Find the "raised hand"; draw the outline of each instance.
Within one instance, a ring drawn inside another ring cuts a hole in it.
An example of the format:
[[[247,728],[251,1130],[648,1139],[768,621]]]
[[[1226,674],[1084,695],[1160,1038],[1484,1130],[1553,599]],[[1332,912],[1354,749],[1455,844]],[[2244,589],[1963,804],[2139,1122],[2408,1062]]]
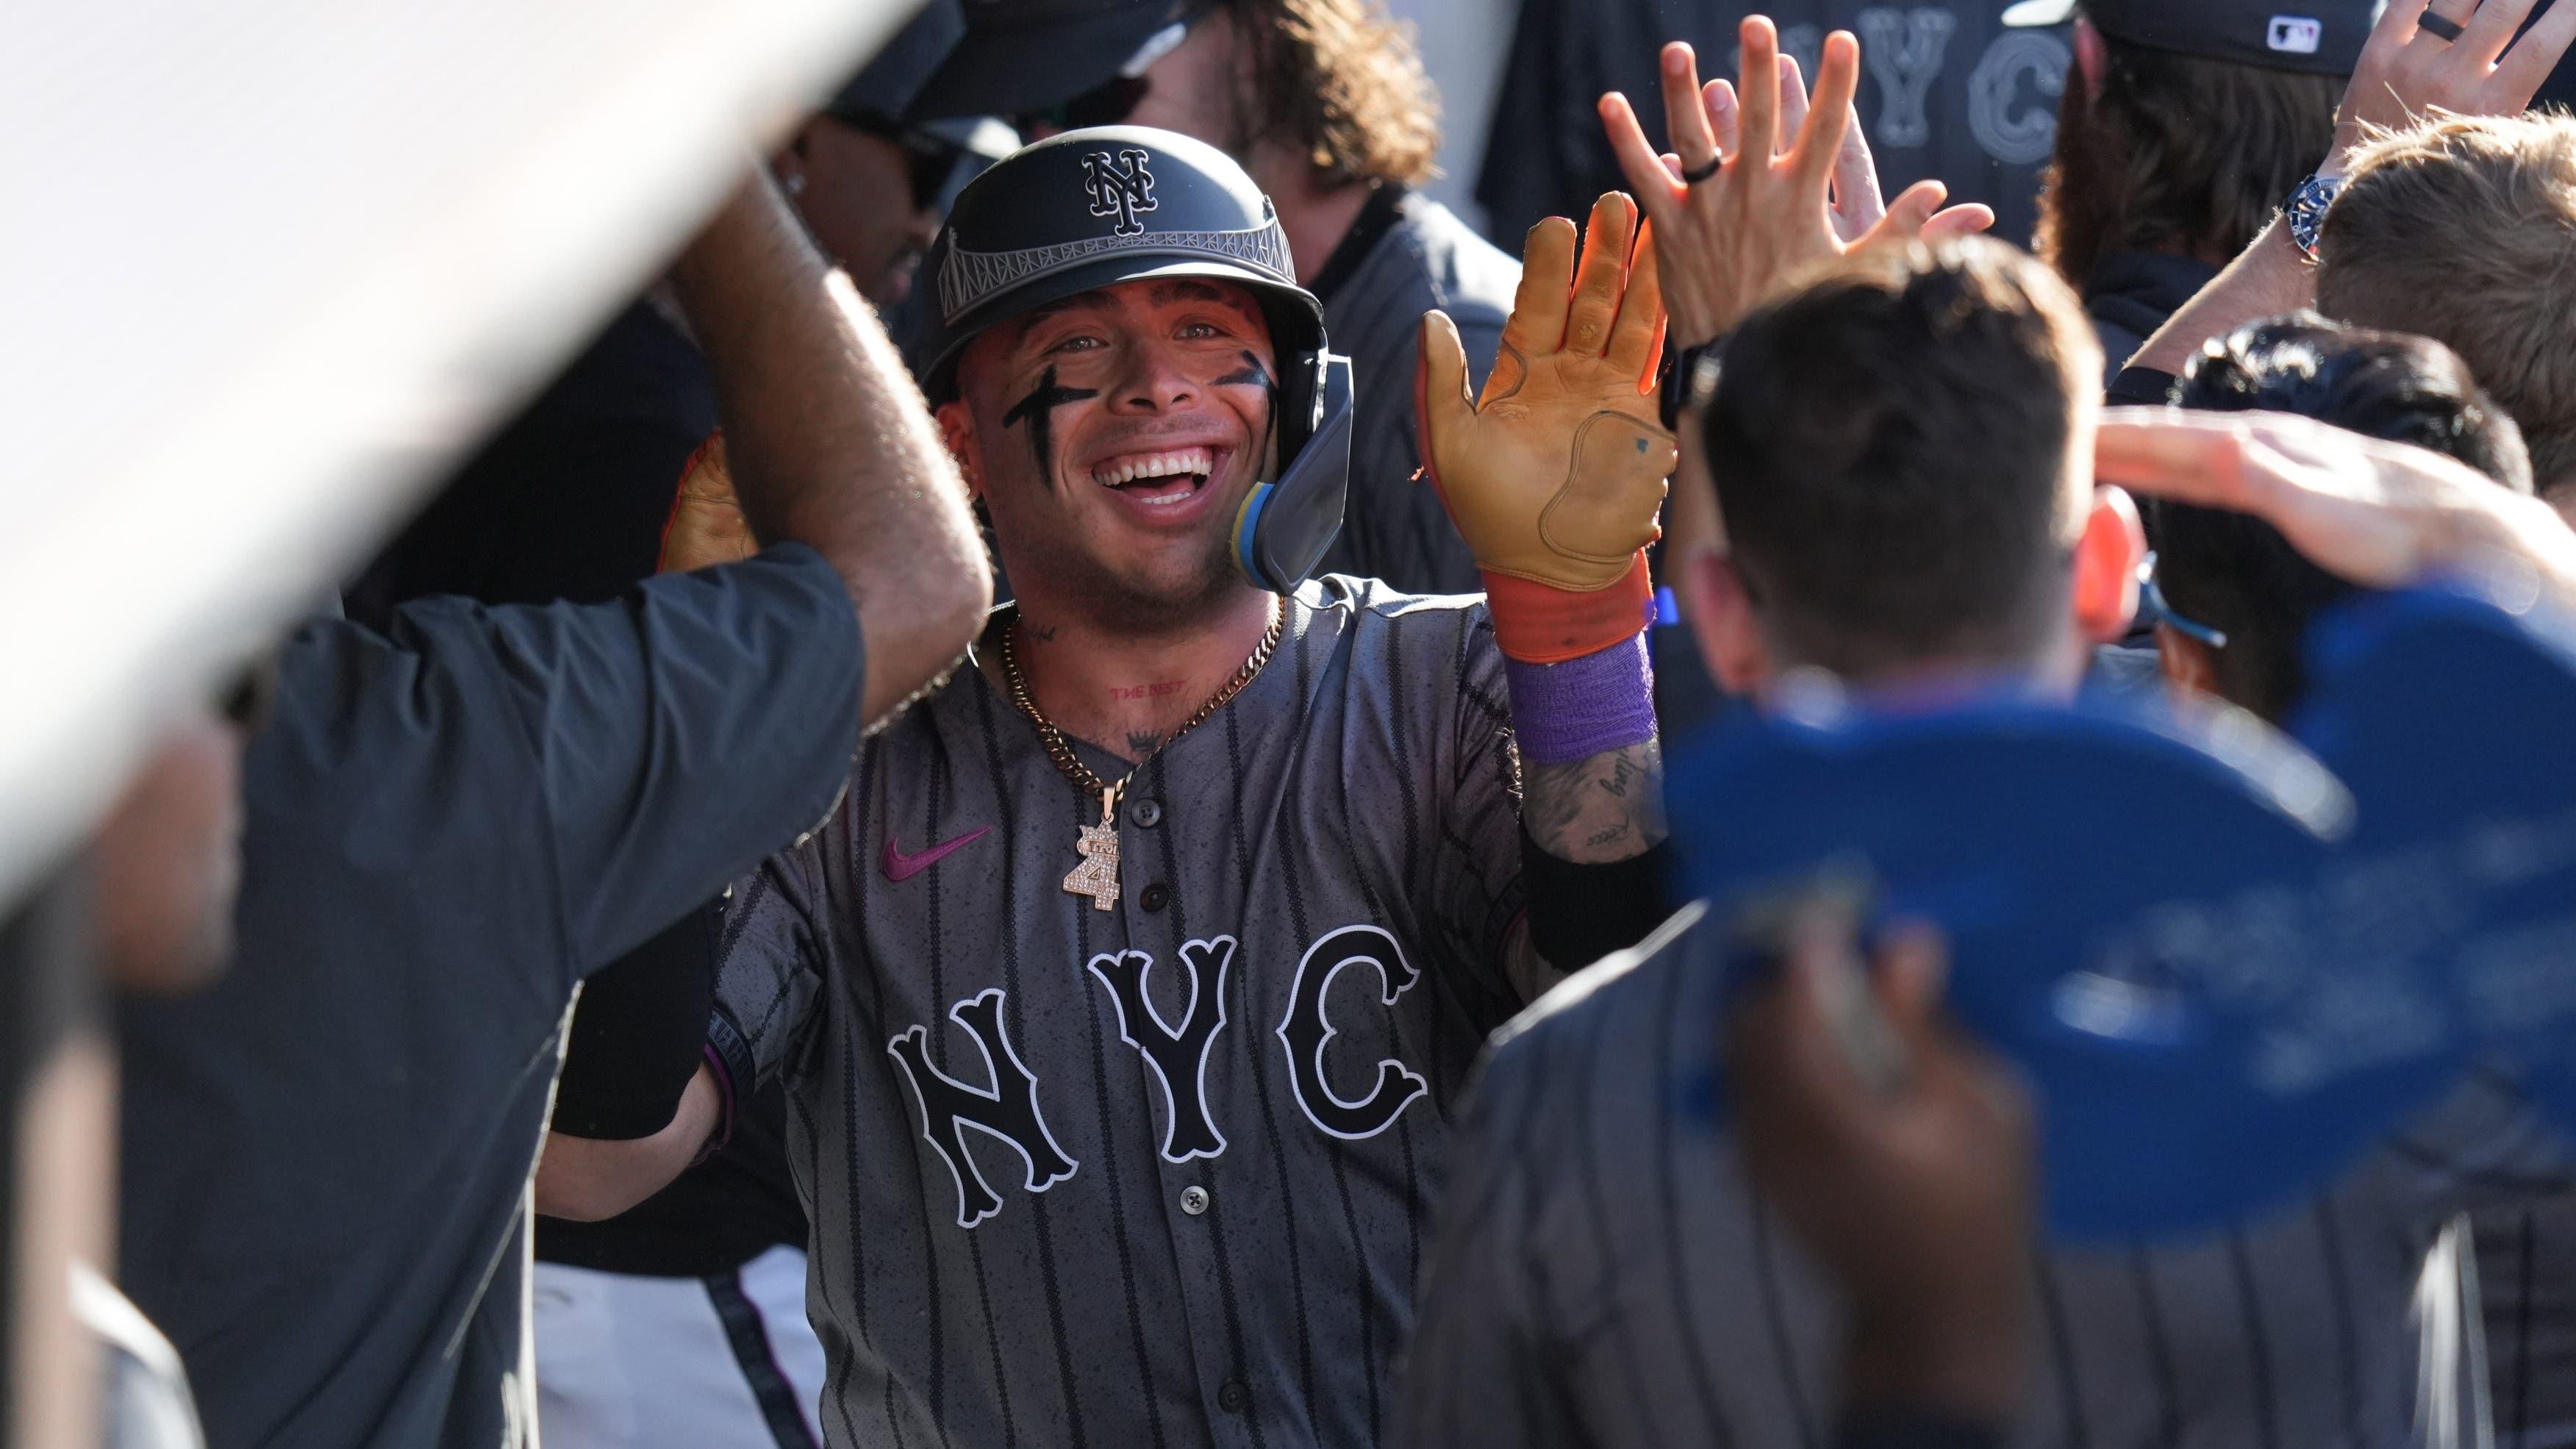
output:
[[[2152,408],[2114,408],[2105,410],[2096,443],[2095,478],[2146,496],[2246,513],[2269,523],[2299,552],[2327,571],[2363,586],[2395,588],[2448,569],[2501,567],[2530,571],[2565,603],[2576,604],[2576,535],[2546,503],[2509,490],[2453,459],[2417,447],[2372,439],[2303,417],[2264,413],[2208,413]]]
[[[1657,516],[1676,454],[1672,436],[1659,426],[1656,385],[1664,323],[1655,251],[1640,244],[1634,203],[1611,192],[1594,206],[1578,258],[1575,228],[1562,217],[1544,220],[1527,236],[1522,281],[1482,398],[1469,400],[1464,350],[1452,320],[1437,310],[1424,316],[1416,397],[1425,470],[1488,579],[1500,642],[1506,653],[1538,663],[1577,656],[1642,627],[1643,547],[1658,536]],[[1510,580],[1560,594],[1539,608],[1515,607]]]
[[[1877,228],[1888,211],[1866,134],[1854,110],[1847,120],[1831,173],[1829,207],[1835,234],[1845,244],[1859,243]],[[1803,130],[1810,100],[1797,58],[1784,52],[1779,56],[1780,136],[1792,139]],[[1700,90],[1721,155],[1730,156],[1737,150],[1736,99],[1733,86],[1721,77],[1710,81]],[[1993,226],[1994,212],[1983,204],[1971,203],[1939,209],[1923,223],[1920,234],[1928,237],[1979,233]],[[1662,159],[1678,181],[1682,167],[1676,154],[1667,152]]]
[[[2335,145],[2324,170],[2338,175],[2372,128],[2394,129],[2409,125],[2433,108],[2464,115],[2514,115],[2524,111],[2576,37],[2576,4],[2555,0],[2390,0],[2364,47],[2339,110]],[[2537,2],[2551,6],[2517,43],[2514,38]],[[2440,31],[2458,26],[2457,39],[2446,39]],[[2422,23],[2428,14],[2438,22],[2431,27]]]
[[[1767,18],[1752,15],[1740,26],[1744,77],[1778,78],[1767,84],[1700,84],[1693,50],[1680,41],[1665,47],[1660,66],[1668,134],[1675,149],[1669,160],[1655,153],[1626,97],[1612,92],[1599,103],[1606,132],[1653,230],[1676,341],[1694,346],[1719,337],[1798,269],[1859,246],[1922,235],[1947,194],[1941,182],[1922,181],[1878,209],[1874,163],[1866,167],[1867,200],[1862,199],[1866,145],[1851,153],[1859,64],[1857,39],[1838,30],[1825,43],[1811,104],[1782,68],[1776,30]],[[1982,208],[1958,208],[1935,231],[1974,230],[1992,220]],[[1840,225],[1827,201],[1839,178],[1844,192]],[[1721,125],[1733,117],[1731,144],[1721,145]],[[1866,226],[1849,237],[1844,231],[1865,219]]]

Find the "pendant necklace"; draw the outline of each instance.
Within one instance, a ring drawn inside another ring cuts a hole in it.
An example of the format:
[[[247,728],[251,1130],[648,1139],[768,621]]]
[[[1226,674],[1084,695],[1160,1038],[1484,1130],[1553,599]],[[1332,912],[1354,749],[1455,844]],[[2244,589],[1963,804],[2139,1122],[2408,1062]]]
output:
[[[1063,879],[1063,889],[1071,894],[1089,897],[1097,911],[1113,910],[1119,894],[1119,843],[1114,814],[1126,788],[1147,761],[1140,761],[1116,782],[1108,782],[1082,763],[1061,731],[1038,709],[1017,656],[1018,617],[1015,611],[1000,638],[1000,661],[1006,685],[1016,706],[1030,719],[1055,767],[1087,797],[1097,795],[1102,806],[1099,824],[1080,826],[1075,847],[1083,862]],[[1273,595],[1271,622],[1258,646],[1232,678],[1157,746],[1156,754],[1221,709],[1260,673],[1283,636],[1287,613],[1284,602]]]

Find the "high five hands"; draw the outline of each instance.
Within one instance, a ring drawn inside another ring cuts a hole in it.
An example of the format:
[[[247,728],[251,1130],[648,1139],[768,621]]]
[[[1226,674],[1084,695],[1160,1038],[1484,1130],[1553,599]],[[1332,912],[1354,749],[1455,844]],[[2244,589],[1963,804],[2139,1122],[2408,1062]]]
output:
[[[1582,237],[1565,218],[1547,217],[1528,233],[1520,284],[1495,366],[1479,398],[1470,400],[1463,344],[1446,313],[1431,311],[1423,320],[1416,398],[1424,468],[1486,577],[1489,603],[1503,653],[1528,662],[1553,663],[1594,652],[1643,629],[1650,591],[1642,549],[1660,535],[1656,520],[1676,454],[1673,437],[1659,425],[1656,381],[1665,330],[1655,248],[1640,238],[1634,202],[1615,191],[1599,198]]]
[[[1651,224],[1675,341],[1689,347],[1718,338],[1795,272],[1860,246],[1981,231],[1992,224],[1993,213],[1979,204],[1940,209],[1947,190],[1939,181],[1918,181],[1890,203],[1881,203],[1875,168],[1852,107],[1859,76],[1858,41],[1838,30],[1825,43],[1811,100],[1794,61],[1782,57],[1771,20],[1747,16],[1740,27],[1744,84],[1699,80],[1694,52],[1686,42],[1668,44],[1661,55],[1662,90],[1671,154],[1657,155],[1626,97],[1614,92],[1601,98],[1600,113],[1623,172]]]

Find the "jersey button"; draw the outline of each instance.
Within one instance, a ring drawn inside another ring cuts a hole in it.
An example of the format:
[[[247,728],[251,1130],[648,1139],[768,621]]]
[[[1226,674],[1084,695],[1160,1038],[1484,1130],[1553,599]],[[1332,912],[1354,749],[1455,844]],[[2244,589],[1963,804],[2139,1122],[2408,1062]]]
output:
[[[1163,810],[1158,801],[1148,798],[1130,802],[1129,812],[1131,820],[1136,827],[1149,829],[1157,827],[1163,817]]]
[[[1143,910],[1150,913],[1159,912],[1168,904],[1170,892],[1162,883],[1154,883],[1146,886],[1139,895],[1139,904]]]
[[[1230,1414],[1242,1414],[1249,1408],[1250,1396],[1248,1388],[1239,1381],[1229,1380],[1220,1385],[1218,1396],[1219,1408]]]
[[[1182,1190],[1179,1200],[1184,1213],[1191,1216],[1203,1215],[1208,1209],[1211,1201],[1210,1194],[1201,1186],[1191,1184]]]

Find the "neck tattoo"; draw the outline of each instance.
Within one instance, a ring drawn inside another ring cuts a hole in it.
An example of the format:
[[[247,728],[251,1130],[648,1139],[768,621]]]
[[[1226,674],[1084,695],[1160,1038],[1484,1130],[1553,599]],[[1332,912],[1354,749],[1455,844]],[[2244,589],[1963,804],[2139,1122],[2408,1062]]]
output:
[[[1051,414],[1054,409],[1068,403],[1098,397],[1098,390],[1058,386],[1056,368],[1051,364],[1044,371],[1031,391],[1005,413],[1002,420],[1005,428],[1026,422],[1040,479],[1051,491],[1053,481],[1051,452]]]

